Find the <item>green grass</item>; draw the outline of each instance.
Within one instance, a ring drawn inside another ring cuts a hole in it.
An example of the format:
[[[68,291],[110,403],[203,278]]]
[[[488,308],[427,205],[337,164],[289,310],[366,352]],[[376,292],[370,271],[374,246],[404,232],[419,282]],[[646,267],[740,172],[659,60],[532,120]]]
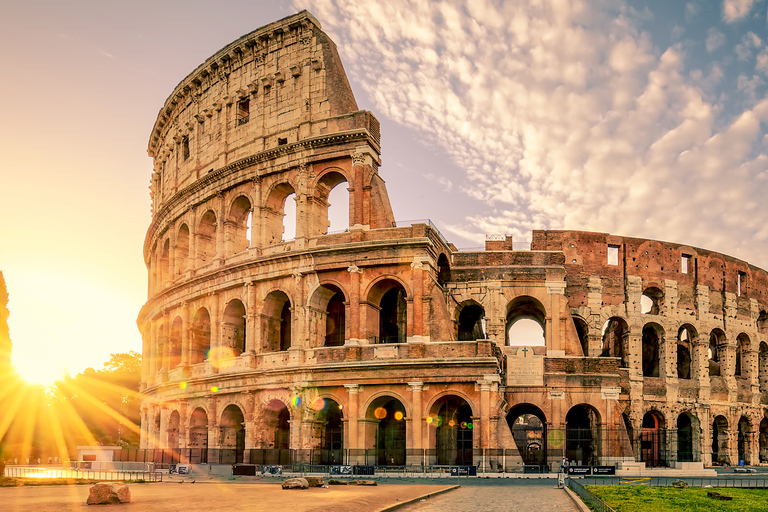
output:
[[[678,489],[670,487],[653,487],[630,485],[619,486],[585,486],[589,490],[618,512],[653,512],[657,511],[670,512],[748,512],[768,512],[768,489],[709,488],[698,488]],[[707,492],[717,492],[722,495],[734,497],[732,501],[722,501],[708,497]]]

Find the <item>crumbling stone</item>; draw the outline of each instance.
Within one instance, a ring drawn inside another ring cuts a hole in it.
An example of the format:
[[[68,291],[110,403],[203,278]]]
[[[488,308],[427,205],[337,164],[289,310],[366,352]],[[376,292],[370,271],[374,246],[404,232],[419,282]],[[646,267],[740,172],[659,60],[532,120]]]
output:
[[[307,489],[310,487],[309,483],[306,478],[294,478],[287,480],[282,483],[282,489]]]
[[[130,491],[127,485],[123,483],[109,482],[101,482],[92,486],[89,491],[89,495],[86,501],[87,505],[102,505],[111,504],[130,503],[131,499]]]

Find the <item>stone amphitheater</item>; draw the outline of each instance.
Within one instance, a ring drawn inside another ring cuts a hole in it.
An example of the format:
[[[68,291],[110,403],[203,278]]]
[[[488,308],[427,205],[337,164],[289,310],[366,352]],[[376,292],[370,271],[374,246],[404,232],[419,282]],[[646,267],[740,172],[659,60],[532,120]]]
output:
[[[161,107],[147,148],[154,163],[151,185],[152,218],[143,249],[149,276],[149,297],[137,319],[143,342],[141,448],[170,452],[187,461],[265,464],[474,465],[488,470],[513,471],[524,465],[557,468],[562,457],[581,465],[628,463],[672,467],[768,462],[768,273],[746,262],[708,250],[673,243],[580,231],[534,231],[530,243],[517,244],[508,236],[487,236],[484,250],[457,250],[431,222],[397,223],[380,170],[380,124],[371,112],[359,110],[336,48],[313,15],[303,11],[245,35],[217,52],[181,81]],[[329,232],[329,194],[348,203],[348,224]]]

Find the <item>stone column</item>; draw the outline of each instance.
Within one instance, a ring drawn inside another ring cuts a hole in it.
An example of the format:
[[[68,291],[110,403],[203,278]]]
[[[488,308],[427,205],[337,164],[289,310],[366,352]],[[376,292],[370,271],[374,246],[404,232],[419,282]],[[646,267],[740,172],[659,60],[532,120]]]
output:
[[[166,310],[163,314],[163,318],[162,323],[164,327],[163,332],[163,337],[162,341],[163,345],[161,368],[161,377],[163,382],[167,381],[170,368],[170,313]]]
[[[164,405],[160,407],[160,418],[161,416],[160,430],[157,435],[158,443],[157,448],[164,449],[168,448],[168,433],[169,413],[169,409]]]
[[[148,432],[149,424],[147,406],[146,404],[142,404],[140,408],[141,419],[140,440],[140,444],[139,448],[146,449],[148,444]]]
[[[214,372],[216,372],[218,363],[221,344],[221,329],[223,321],[220,317],[219,312],[219,298],[215,292],[209,293],[210,317],[210,325],[211,329],[210,338],[210,349],[208,357]]]
[[[181,357],[180,364],[184,369],[184,376],[186,376],[188,371],[187,367],[188,367],[191,359],[190,354],[191,352],[189,332],[190,328],[190,317],[189,304],[185,301],[182,305],[182,318],[181,341]]]
[[[492,382],[485,380],[477,382],[480,389],[480,411],[479,448],[484,449],[489,448],[490,434],[490,395]],[[478,427],[475,424],[475,429]]]
[[[255,354],[261,343],[259,336],[260,332],[259,327],[259,323],[256,308],[257,301],[256,296],[256,285],[253,281],[247,284],[246,324],[246,354]]]
[[[149,342],[149,350],[147,357],[149,368],[149,372],[147,380],[149,385],[153,384],[158,369],[157,366],[157,322],[153,319],[149,324],[148,332]]]
[[[361,343],[364,336],[365,327],[362,323],[366,321],[361,314],[362,303],[360,286],[361,276],[364,271],[355,265],[351,265],[347,270],[350,275],[349,302],[351,306],[347,309],[346,324],[347,334],[345,344],[356,345]]]
[[[359,414],[359,409],[358,398],[361,390],[358,384],[344,384],[344,386],[347,390],[348,394],[348,402],[346,414],[348,432],[346,437],[347,449],[359,449],[362,445],[359,438],[359,430],[358,426]]]
[[[423,413],[422,396],[423,382],[407,382],[408,386],[412,393],[412,407],[413,411],[412,418],[412,431],[411,447],[415,450],[422,450],[424,445],[422,435],[422,427],[424,423]],[[421,465],[423,457],[419,456],[406,457],[406,464]]]
[[[412,309],[412,315],[408,314],[408,328],[407,341],[422,341],[423,333],[423,303],[422,299],[423,293],[424,269],[424,263],[421,255],[416,255],[411,265],[411,269],[412,301],[409,302],[410,307],[409,314]]]
[[[183,399],[179,401],[179,448],[185,449],[189,447],[188,428],[187,429],[188,421],[188,403],[187,399]]]

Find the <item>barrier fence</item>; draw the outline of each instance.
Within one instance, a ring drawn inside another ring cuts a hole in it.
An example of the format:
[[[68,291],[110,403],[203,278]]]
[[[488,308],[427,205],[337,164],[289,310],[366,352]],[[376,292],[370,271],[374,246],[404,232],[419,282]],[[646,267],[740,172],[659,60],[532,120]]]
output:
[[[119,481],[130,482],[145,481],[149,482],[162,481],[162,474],[152,471],[125,471],[103,470],[95,470],[68,468],[19,467],[17,466],[6,466],[4,471],[5,477],[20,478],[60,478],[90,480],[107,481]]]

